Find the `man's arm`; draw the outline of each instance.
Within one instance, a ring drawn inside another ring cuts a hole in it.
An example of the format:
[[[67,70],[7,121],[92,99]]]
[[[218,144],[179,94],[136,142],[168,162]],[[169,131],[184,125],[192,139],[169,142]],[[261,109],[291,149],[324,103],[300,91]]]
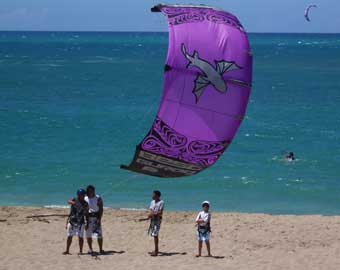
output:
[[[99,197],[97,202],[98,208],[99,206],[98,217],[98,222],[101,223],[101,219],[103,214],[103,201],[101,197]]]
[[[153,200],[150,204],[148,211],[147,218],[143,220],[146,220],[151,219],[154,215],[153,207],[154,209],[154,207]]]
[[[199,215],[196,220],[197,225],[198,224],[211,222],[210,221],[210,212],[208,215],[203,218],[202,219],[200,215]]]
[[[162,217],[163,213],[163,208],[156,214],[158,217]]]
[[[145,218],[140,218],[139,221],[145,221],[149,220],[153,217],[157,215],[158,214],[156,214],[150,209],[149,208],[147,215],[147,217]]]
[[[152,209],[149,209],[147,217],[149,218],[147,219],[151,219],[153,216],[158,215],[154,213]]]
[[[68,204],[70,205],[74,205],[75,203],[75,198],[71,198],[73,199],[68,200]]]
[[[70,204],[71,205],[69,214],[66,220],[66,229],[69,222],[72,209],[72,207],[75,203],[75,198],[68,200],[68,204]]]
[[[201,213],[202,212],[198,213],[196,220],[196,224],[199,225],[205,222],[204,218],[202,218]]]
[[[196,224],[198,225],[204,222],[205,221],[201,218],[201,214],[199,213],[196,219]]]
[[[66,220],[66,230],[69,222],[69,217],[70,219],[69,215]]]
[[[85,210],[85,230],[87,230],[89,225],[89,207],[88,204]]]
[[[147,217],[145,218],[140,218],[139,221],[146,221],[150,219],[154,216],[155,216],[155,215],[153,211],[151,203],[147,213]]]
[[[162,202],[158,211],[156,214],[156,216],[161,217],[162,217],[163,213],[164,206],[164,202]]]

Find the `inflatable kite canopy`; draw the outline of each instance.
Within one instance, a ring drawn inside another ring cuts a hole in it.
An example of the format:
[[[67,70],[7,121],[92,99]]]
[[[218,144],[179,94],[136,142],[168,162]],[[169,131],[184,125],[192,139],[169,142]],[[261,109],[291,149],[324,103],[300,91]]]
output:
[[[154,12],[161,12],[167,17],[169,32],[169,42],[168,53],[165,66],[163,93],[159,110],[150,131],[137,147],[134,158],[129,166],[122,165],[121,168],[136,172],[159,177],[178,177],[194,175],[211,166],[216,162],[231,142],[244,117],[251,88],[252,76],[252,56],[247,36],[239,20],[233,15],[227,12],[210,7],[202,6],[168,5],[158,5],[150,9]]]

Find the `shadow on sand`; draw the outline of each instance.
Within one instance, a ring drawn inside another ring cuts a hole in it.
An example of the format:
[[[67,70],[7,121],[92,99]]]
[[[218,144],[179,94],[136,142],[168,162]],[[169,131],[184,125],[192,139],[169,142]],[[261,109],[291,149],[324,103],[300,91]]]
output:
[[[187,253],[185,252],[160,252],[159,251],[158,256],[168,256],[183,255],[187,255]],[[152,253],[153,252],[149,252],[150,256]]]
[[[226,257],[224,256],[211,256],[211,258],[218,259],[223,259]]]
[[[104,253],[94,252],[90,253],[92,254],[88,254],[91,255],[93,257],[95,257],[95,259],[99,259],[100,256],[104,256],[118,254],[123,254],[126,252],[124,251],[119,251],[109,250],[107,251],[102,252]]]

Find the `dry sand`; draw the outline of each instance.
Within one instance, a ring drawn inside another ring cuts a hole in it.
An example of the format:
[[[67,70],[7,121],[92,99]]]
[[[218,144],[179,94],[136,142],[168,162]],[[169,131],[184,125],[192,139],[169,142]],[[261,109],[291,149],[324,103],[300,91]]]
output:
[[[26,216],[56,214],[61,215],[69,213],[67,209],[27,208],[21,207],[0,207],[0,226],[0,270],[48,269],[53,270],[86,268],[100,270],[105,269],[162,269],[166,270],[193,269],[234,269],[251,270],[266,269],[270,270],[281,269],[308,270],[319,269],[340,269],[340,217],[336,216],[327,217],[321,216],[275,216],[259,214],[213,213],[212,220],[212,228],[213,232],[211,242],[213,255],[217,258],[200,257],[195,259],[196,249],[196,238],[194,224],[196,213],[183,212],[165,213],[160,236],[160,250],[165,253],[158,257],[150,257],[147,252],[153,249],[153,239],[147,235],[148,222],[137,222],[138,219],[145,216],[144,212],[116,210],[105,210],[103,221],[104,248],[109,254],[100,256],[78,255],[78,240],[74,238],[71,248],[72,255],[62,255],[66,240],[65,217],[59,216],[52,216],[32,218]],[[87,251],[86,243],[83,250]],[[94,248],[98,248],[95,242]],[[207,254],[205,248],[203,254]]]

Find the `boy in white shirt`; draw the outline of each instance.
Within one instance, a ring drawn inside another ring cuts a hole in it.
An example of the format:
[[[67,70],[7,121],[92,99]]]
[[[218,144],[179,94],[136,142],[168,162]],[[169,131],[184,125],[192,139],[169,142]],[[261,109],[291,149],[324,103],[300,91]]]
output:
[[[206,244],[208,255],[210,257],[212,256],[210,250],[210,241],[209,243],[210,238],[210,234],[211,230],[210,225],[211,215],[209,211],[210,204],[209,201],[204,201],[202,204],[203,211],[199,212],[199,213],[196,219],[197,230],[198,242],[198,253],[195,257],[200,257],[201,256],[202,248],[202,243],[205,242]]]

